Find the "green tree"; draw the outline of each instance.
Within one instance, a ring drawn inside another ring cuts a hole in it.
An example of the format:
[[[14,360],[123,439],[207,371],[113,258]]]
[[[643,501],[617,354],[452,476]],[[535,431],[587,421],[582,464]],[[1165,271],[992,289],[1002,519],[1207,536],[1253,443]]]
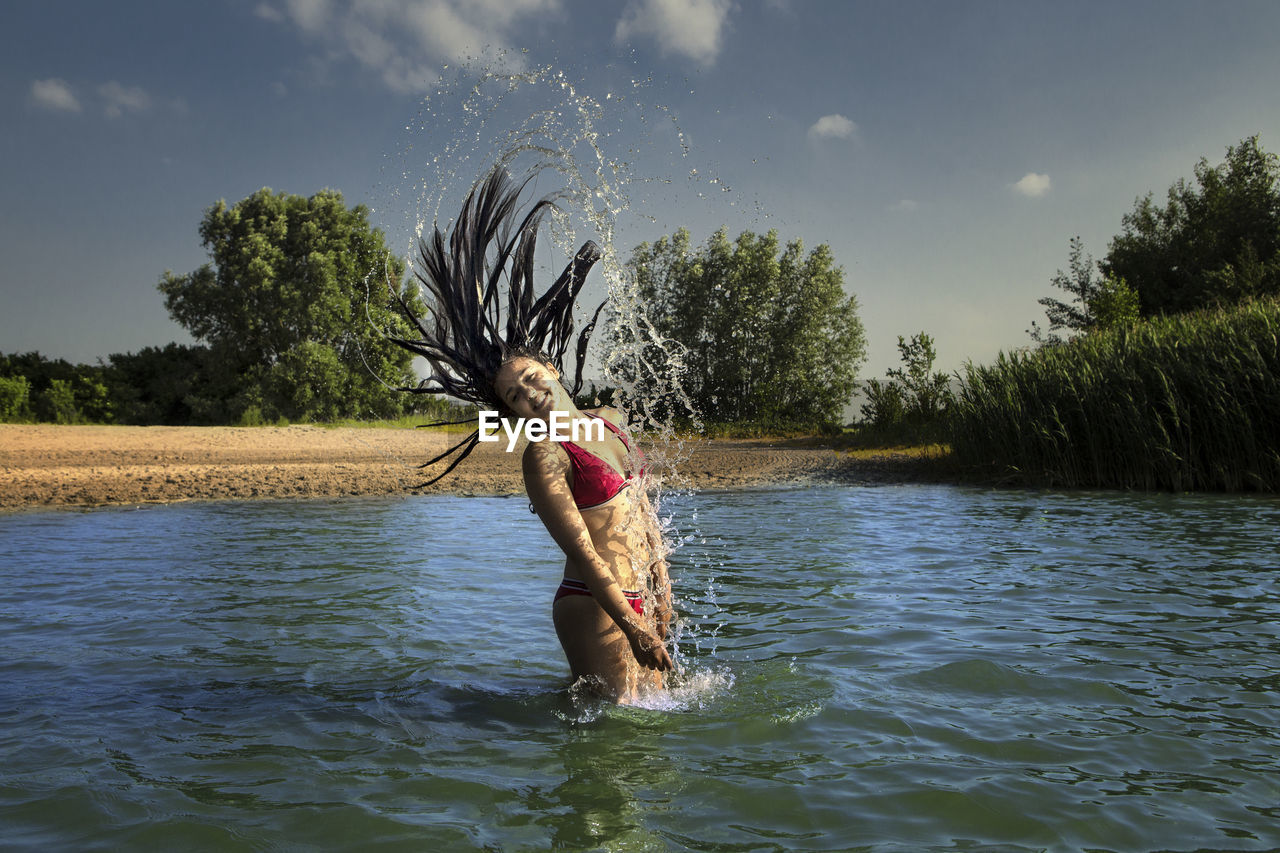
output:
[[[1033,321],[1029,334],[1036,343],[1043,345],[1058,345],[1066,339],[1060,332],[1077,333],[1125,325],[1138,320],[1138,295],[1123,278],[1101,274],[1098,263],[1084,251],[1081,239],[1077,236],[1071,239],[1067,271],[1058,270],[1050,284],[1066,293],[1071,297],[1066,301],[1050,297],[1042,297],[1037,301],[1045,307],[1048,324],[1047,332]]]
[[[1038,344],[1057,344],[1062,342],[1061,330],[1082,331],[1092,325],[1087,306],[1095,293],[1100,289],[1102,277],[1097,273],[1097,266],[1093,258],[1084,252],[1081,237],[1071,238],[1067,273],[1059,269],[1051,281],[1051,285],[1067,293],[1070,298],[1066,301],[1051,297],[1042,297],[1037,301],[1045,308],[1049,325],[1046,333],[1033,321],[1029,334]]]
[[[1089,308],[1092,320],[1091,330],[1105,330],[1128,327],[1138,322],[1140,318],[1140,306],[1138,294],[1124,279],[1107,276],[1093,295],[1089,303]]]
[[[230,207],[222,200],[206,211],[199,233],[212,261],[184,276],[166,271],[158,285],[171,316],[209,347],[210,357],[203,394],[189,400],[194,419],[236,421],[255,405],[267,419],[316,420],[347,416],[393,417],[405,411],[409,398],[393,389],[414,383],[410,354],[387,340],[387,334],[405,335],[409,331],[391,304],[385,282],[403,279],[403,264],[387,251],[382,233],[369,225],[366,207],[347,208],[340,193],[326,189],[309,198],[262,189]]]
[[[895,427],[907,423],[918,426],[925,426],[937,423],[952,404],[953,398],[947,374],[932,370],[936,355],[933,338],[922,331],[908,340],[899,335],[897,344],[903,367],[888,369],[885,381],[873,379],[866,382],[863,388],[867,401],[860,407],[864,421],[877,428]]]
[[[103,365],[94,366],[80,365],[72,386],[75,400],[75,405],[81,420],[92,423],[111,423],[115,421],[115,407],[106,377],[106,369]]]
[[[25,379],[27,389],[27,401],[24,418],[33,416],[38,421],[61,423],[91,422],[108,423],[114,420],[113,402],[106,381],[106,368],[101,365],[72,364],[64,359],[50,359],[33,350],[26,353],[0,356],[0,376]]]
[[[687,368],[682,386],[701,417],[718,422],[821,425],[838,424],[842,410],[856,387],[857,369],[865,359],[866,341],[855,298],[843,292],[843,272],[824,243],[806,255],[799,239],[781,246],[775,230],[763,235],[745,232],[731,242],[725,229],[718,230],[702,248],[691,248],[688,230],[681,229],[673,235],[636,247],[630,261],[647,317],[661,336],[674,344]]]
[[[132,424],[157,424],[180,425],[204,422],[217,422],[218,418],[198,417],[196,411],[208,412],[216,395],[210,389],[210,350],[206,347],[170,343],[162,347],[146,347],[136,353],[114,354],[110,356],[106,379],[119,421]]]
[[[1157,205],[1150,193],[1136,202],[1134,210],[1123,218],[1124,232],[1113,239],[1100,267],[1110,277],[1123,280],[1137,292],[1141,316],[1179,313],[1205,307],[1232,304],[1249,297],[1280,293],[1280,159],[1262,149],[1256,134],[1229,148],[1225,162],[1213,167],[1203,158],[1195,168],[1195,182],[1179,180],[1169,188],[1164,206]]]
[[[23,376],[28,380],[33,400],[40,394],[48,390],[53,380],[59,380],[69,383],[76,377],[78,367],[63,359],[51,359],[36,351],[17,353],[0,357],[0,375],[11,376]]]
[[[0,422],[21,422],[30,418],[30,384],[25,376],[0,376]]]
[[[866,400],[859,408],[864,422],[878,429],[884,429],[899,426],[906,418],[907,408],[902,386],[891,380],[868,379],[864,384],[863,389]]]
[[[81,417],[75,401],[75,396],[72,384],[69,380],[53,379],[47,389],[37,396],[37,411],[41,420],[61,424],[72,424],[80,422]]]
[[[898,347],[903,367],[888,370],[885,375],[901,384],[907,419],[920,423],[931,422],[943,415],[952,402],[952,396],[947,375],[932,370],[936,355],[932,337],[922,331],[908,341],[898,335]]]

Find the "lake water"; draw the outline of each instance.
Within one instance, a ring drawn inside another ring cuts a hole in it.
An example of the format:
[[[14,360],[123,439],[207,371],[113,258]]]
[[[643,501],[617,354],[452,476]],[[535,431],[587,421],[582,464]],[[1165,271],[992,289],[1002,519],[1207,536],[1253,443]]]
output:
[[[562,561],[521,499],[432,497],[368,500],[192,504],[0,516],[0,846],[5,849],[326,850],[1129,850],[1262,849],[1280,847],[1280,590],[1277,579],[1280,502],[1271,498],[1008,491],[913,485],[678,494],[663,503],[684,543],[673,563],[681,627],[682,683],[648,708],[606,706],[571,694],[549,612]]]

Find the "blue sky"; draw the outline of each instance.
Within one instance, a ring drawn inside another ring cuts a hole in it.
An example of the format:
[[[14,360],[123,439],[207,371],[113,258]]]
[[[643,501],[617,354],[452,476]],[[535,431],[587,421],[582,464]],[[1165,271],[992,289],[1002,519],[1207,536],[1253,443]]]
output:
[[[307,196],[327,186],[370,208],[398,252],[408,251],[405,224],[414,187],[431,178],[426,156],[448,140],[421,112],[425,97],[432,116],[458,106],[457,69],[499,61],[528,69],[552,67],[597,100],[645,80],[636,97],[665,108],[689,146],[647,145],[633,160],[637,177],[674,181],[672,193],[640,193],[618,240],[620,251],[686,224],[700,243],[719,225],[830,245],[860,306],[871,344],[865,378],[897,363],[896,337],[924,330],[934,336],[943,370],[1021,346],[1075,234],[1099,258],[1137,197],[1190,175],[1199,157],[1219,163],[1229,145],[1258,132],[1266,149],[1280,152],[1280,2],[820,2],[816,0],[628,0],[619,3],[570,0],[226,0],[214,3],[45,1],[0,5],[0,98],[6,117],[0,130],[0,353],[32,350],[81,362],[189,337],[169,319],[154,285],[166,269],[187,273],[206,261],[197,230],[204,210],[221,198],[233,203],[263,186]],[[696,197],[712,177],[733,191]]]

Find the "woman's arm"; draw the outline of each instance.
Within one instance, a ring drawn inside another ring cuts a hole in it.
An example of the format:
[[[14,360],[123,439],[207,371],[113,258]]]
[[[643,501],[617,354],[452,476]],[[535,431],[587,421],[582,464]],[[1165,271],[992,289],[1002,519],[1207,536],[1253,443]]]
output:
[[[657,559],[650,568],[654,593],[655,624],[660,637],[665,641],[669,635],[670,627],[674,614],[672,603],[672,596],[667,564],[665,559]]]
[[[594,598],[624,633],[638,662],[647,669],[670,670],[673,665],[660,637],[649,630],[637,616],[617,583],[609,566],[599,555],[579,511],[574,503],[565,473],[566,464],[548,442],[529,446],[523,458],[523,473],[529,499],[554,540],[579,569]]]
[[[665,558],[668,551],[661,533],[660,522],[645,490],[641,487],[644,481],[643,477],[634,487],[639,493],[638,509],[642,516],[636,521],[644,531],[650,554],[647,567],[650,579],[650,587],[654,595],[655,624],[662,639],[666,639],[674,613],[668,567]],[[625,422],[625,415],[621,410],[611,407],[601,407],[593,411],[620,426]]]
[[[647,540],[651,550],[649,570],[651,585],[654,594],[655,622],[660,636],[665,640],[674,614],[668,564],[665,559],[668,550],[661,533],[660,522],[646,492],[641,489],[639,507],[644,516],[641,522],[644,526]]]

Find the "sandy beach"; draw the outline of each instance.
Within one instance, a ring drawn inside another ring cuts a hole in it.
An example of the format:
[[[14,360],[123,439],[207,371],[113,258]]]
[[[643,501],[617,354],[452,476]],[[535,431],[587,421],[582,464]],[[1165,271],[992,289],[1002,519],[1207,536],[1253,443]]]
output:
[[[361,496],[427,493],[498,495],[523,493],[517,449],[509,454],[502,443],[482,445],[445,480],[426,489],[415,489],[425,478],[417,466],[466,435],[409,429],[339,428],[300,425],[285,427],[164,427],[25,425],[0,424],[0,509],[154,503],[194,500]],[[720,489],[813,481],[880,482],[915,478],[919,461],[905,454],[856,455],[799,441],[771,440],[693,440],[681,446],[646,446],[645,450],[665,474],[665,485],[696,489]],[[661,462],[671,456],[675,465]]]

